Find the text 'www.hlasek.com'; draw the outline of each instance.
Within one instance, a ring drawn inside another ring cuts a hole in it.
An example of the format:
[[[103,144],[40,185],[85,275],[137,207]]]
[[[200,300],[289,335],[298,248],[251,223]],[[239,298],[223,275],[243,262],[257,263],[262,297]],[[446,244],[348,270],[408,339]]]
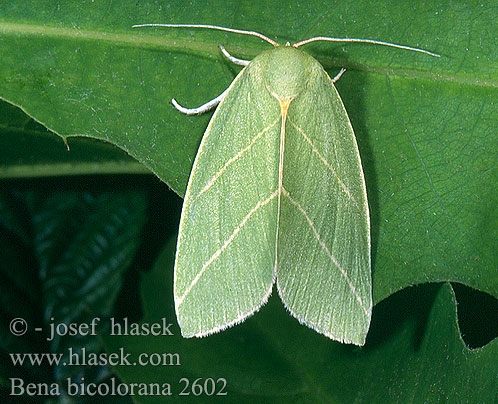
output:
[[[179,371],[168,372],[161,369],[181,369],[182,363],[180,352],[138,352],[136,348],[141,346],[141,338],[164,337],[160,344],[156,342],[153,347],[168,346],[166,337],[174,337],[173,323],[168,323],[164,317],[156,323],[134,323],[125,318],[119,320],[112,318],[104,320],[97,317],[86,323],[56,323],[52,318],[45,328],[30,328],[26,320],[22,318],[14,318],[10,323],[10,333],[17,337],[29,337],[42,338],[47,346],[60,348],[62,339],[69,338],[81,339],[101,336],[101,330],[106,328],[108,337],[123,337],[136,338],[135,342],[110,350],[96,352],[91,348],[74,344],[63,349],[48,349],[48,352],[9,352],[10,362],[14,369],[38,368],[59,369],[56,373],[71,375],[52,382],[43,382],[28,380],[22,377],[10,377],[9,395],[15,397],[102,396],[227,396],[227,380],[223,377],[215,377],[211,375],[204,377],[183,377]],[[86,380],[85,376],[74,377],[74,374],[82,374],[81,369],[94,368],[99,369],[121,368],[124,381],[113,375],[99,379]],[[137,367],[141,367],[141,373],[126,372],[126,368]],[[155,381],[161,375],[169,376],[175,380]],[[141,380],[136,382],[130,381],[134,374],[140,374]],[[74,372],[63,372],[64,368],[76,369]],[[145,375],[150,375],[147,381]]]

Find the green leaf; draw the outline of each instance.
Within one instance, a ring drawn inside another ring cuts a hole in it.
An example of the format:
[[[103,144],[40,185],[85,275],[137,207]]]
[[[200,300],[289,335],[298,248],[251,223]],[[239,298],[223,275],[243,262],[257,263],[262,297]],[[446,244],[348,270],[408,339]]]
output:
[[[318,35],[370,38],[420,47],[442,54],[439,58],[365,44],[310,44],[306,49],[333,75],[341,66],[348,69],[336,85],[351,119],[360,150],[371,213],[374,301],[380,301],[396,291],[413,284],[445,280],[457,281],[498,297],[498,218],[496,184],[498,179],[497,128],[497,53],[493,52],[498,24],[492,12],[497,2],[465,4],[366,1],[344,2],[328,7],[321,2],[245,4],[226,1],[211,7],[173,2],[162,8],[154,3],[125,1],[109,10],[107,4],[96,2],[68,2],[53,10],[42,0],[28,3],[4,2],[0,7],[0,97],[22,107],[29,114],[62,137],[79,135],[108,140],[139,160],[176,191],[183,195],[194,156],[209,117],[183,117],[168,102],[174,97],[187,106],[198,106],[223,92],[238,70],[223,60],[216,46],[221,42],[236,56],[251,58],[269,46],[254,38],[246,38],[233,34],[195,30],[132,30],[132,24],[150,22],[191,22],[224,25],[260,31],[282,43]]]
[[[148,170],[117,147],[99,140],[88,138],[69,138],[67,146],[61,138],[30,118],[19,109],[6,102],[0,102],[0,136],[1,140],[0,157],[0,178],[41,177],[67,175],[129,173],[148,173]]]
[[[278,298],[272,298],[260,312],[239,326],[204,339],[183,339],[178,328],[172,327],[175,336],[110,337],[106,339],[109,354],[124,345],[136,360],[141,353],[177,353],[182,366],[125,366],[117,370],[126,383],[171,383],[173,391],[177,393],[182,386],[178,383],[182,376],[193,382],[196,378],[227,378],[228,397],[219,397],[220,401],[247,403],[258,401],[278,403],[386,403],[399,402],[422,403],[426,402],[495,403],[498,385],[497,374],[498,339],[482,348],[471,350],[464,345],[457,324],[455,298],[450,284],[415,287],[398,293],[375,307],[371,329],[366,346],[361,349],[336,343],[302,326],[285,312]],[[172,322],[174,318],[171,283],[174,254],[174,237],[152,271],[143,279],[142,292],[146,315],[142,323],[149,325],[161,321]],[[175,402],[175,397],[135,397],[138,403],[160,403]],[[180,397],[182,402],[199,402],[199,397]]]
[[[385,21],[380,8],[377,15],[364,20],[362,8],[371,3],[360,4],[347,13],[339,7],[324,15],[323,3],[306,4],[307,24],[303,24],[299,15],[305,10],[295,0],[284,8],[265,5],[264,14],[251,4],[240,5],[229,1],[217,4],[223,14],[204,6],[200,17],[197,4],[174,3],[163,9],[150,2],[123,1],[111,14],[105,3],[68,2],[60,9],[48,14],[44,0],[38,0],[27,5],[3,4],[0,9],[0,47],[5,55],[0,65],[0,97],[20,106],[40,122],[63,137],[81,135],[111,141],[142,162],[180,194],[184,192],[194,155],[208,117],[185,119],[168,102],[174,97],[190,105],[200,104],[220,94],[233,79],[234,69],[223,60],[217,47],[221,41],[243,56],[253,57],[269,46],[254,38],[244,38],[239,35],[185,30],[157,31],[132,29],[131,25],[142,22],[170,22],[173,15],[175,22],[202,22],[227,26],[227,18],[238,28],[259,29],[283,43],[288,40],[298,40],[317,34],[372,37],[434,48],[436,35],[424,34],[429,42],[422,42],[415,31],[409,38],[397,37],[386,31],[375,29],[375,21]],[[322,49],[324,67],[341,67],[385,71],[412,61],[414,57],[395,51],[397,63],[393,63],[393,52],[366,46],[347,47],[348,57],[333,45]],[[415,58],[417,66],[430,67],[434,62]],[[418,10],[413,19],[424,22],[425,12]],[[389,10],[384,7],[383,12],[393,16],[406,8]],[[349,27],[339,20],[348,14],[352,22]],[[351,57],[358,57],[351,63],[345,63]],[[275,21],[281,22],[276,29]]]

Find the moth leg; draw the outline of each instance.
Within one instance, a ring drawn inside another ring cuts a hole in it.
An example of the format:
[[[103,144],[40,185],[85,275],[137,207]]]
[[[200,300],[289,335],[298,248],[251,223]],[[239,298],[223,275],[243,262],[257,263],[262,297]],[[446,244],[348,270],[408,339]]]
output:
[[[224,92],[214,99],[196,108],[186,108],[179,105],[177,101],[173,98],[171,101],[174,107],[179,111],[187,115],[199,115],[204,113],[212,109],[218,105],[222,101],[226,94],[228,89],[224,91]]]
[[[219,46],[221,50],[225,57],[233,63],[239,65],[243,66],[247,66],[250,62],[251,61],[240,59],[239,59],[233,56],[220,44]]]
[[[171,100],[174,107],[179,111],[187,115],[199,115],[204,113],[212,109],[218,105],[222,101],[228,91],[226,89],[221,95],[201,106],[196,108],[186,108],[180,105],[174,98]],[[222,46],[224,45],[219,45],[220,48],[225,57],[233,63],[239,65],[246,66],[251,62],[249,61],[236,58],[229,54],[227,50]]]
[[[334,84],[335,83],[339,80],[342,75],[346,70],[345,68],[341,68],[340,72],[332,79],[332,83]]]

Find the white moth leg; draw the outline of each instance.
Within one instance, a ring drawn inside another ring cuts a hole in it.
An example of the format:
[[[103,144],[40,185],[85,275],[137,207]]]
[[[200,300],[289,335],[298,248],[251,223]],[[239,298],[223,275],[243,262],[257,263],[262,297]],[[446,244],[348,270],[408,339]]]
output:
[[[224,92],[214,99],[206,103],[199,107],[195,108],[186,108],[179,105],[177,101],[173,98],[171,101],[174,107],[179,111],[187,115],[199,115],[204,113],[212,109],[218,105],[222,101],[226,94],[228,89],[224,91]]]
[[[221,50],[225,57],[233,63],[239,65],[243,66],[247,66],[250,62],[251,61],[240,59],[239,59],[233,56],[220,44],[219,46]]]
[[[186,108],[181,106],[174,98],[171,100],[174,107],[179,111],[187,115],[199,115],[204,113],[212,109],[218,105],[222,101],[226,94],[227,90],[225,90],[221,95],[201,106],[196,108]],[[220,48],[225,57],[233,63],[238,65],[247,66],[250,61],[239,59],[232,56],[223,46],[224,45],[219,45]]]
[[[346,70],[345,68],[341,68],[340,72],[332,79],[332,83],[334,84],[339,80],[342,75]]]

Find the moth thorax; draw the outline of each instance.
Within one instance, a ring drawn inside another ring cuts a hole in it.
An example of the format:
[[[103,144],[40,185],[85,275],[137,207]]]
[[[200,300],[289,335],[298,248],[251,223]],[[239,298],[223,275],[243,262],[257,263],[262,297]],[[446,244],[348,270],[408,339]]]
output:
[[[296,97],[303,91],[307,84],[315,63],[315,60],[303,52],[290,46],[278,47],[269,52],[265,77],[268,88],[274,96],[280,100],[290,100]]]

